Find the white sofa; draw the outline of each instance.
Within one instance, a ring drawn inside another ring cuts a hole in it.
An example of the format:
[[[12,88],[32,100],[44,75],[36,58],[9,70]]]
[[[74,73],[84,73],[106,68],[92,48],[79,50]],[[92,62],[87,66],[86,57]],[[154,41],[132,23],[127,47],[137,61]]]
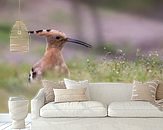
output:
[[[89,83],[89,90],[92,102],[84,103],[71,103],[59,104],[51,102],[45,105],[44,102],[44,93],[42,88],[32,100],[31,103],[31,108],[32,122],[31,129],[34,130],[163,130],[163,112],[158,110],[155,106],[147,102],[139,101],[130,101],[131,98],[132,84],[120,83]]]

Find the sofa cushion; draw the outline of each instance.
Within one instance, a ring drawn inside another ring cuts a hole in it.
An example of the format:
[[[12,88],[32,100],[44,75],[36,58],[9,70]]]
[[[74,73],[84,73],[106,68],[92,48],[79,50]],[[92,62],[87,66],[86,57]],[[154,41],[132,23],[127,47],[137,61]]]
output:
[[[108,116],[115,117],[163,117],[163,111],[161,111],[156,107],[149,102],[139,101],[129,101],[125,102],[113,102],[109,105],[108,110]]]
[[[100,102],[94,101],[87,101],[83,102],[71,102],[61,103],[57,103],[51,102],[47,104],[40,109],[40,116],[43,117],[103,117],[107,116],[107,107]]]

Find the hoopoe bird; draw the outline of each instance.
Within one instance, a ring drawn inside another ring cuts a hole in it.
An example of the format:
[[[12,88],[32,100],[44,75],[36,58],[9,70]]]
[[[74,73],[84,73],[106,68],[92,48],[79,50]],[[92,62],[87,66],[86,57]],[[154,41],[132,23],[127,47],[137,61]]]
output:
[[[40,60],[33,65],[31,70],[29,74],[29,79],[28,77],[29,82],[34,81],[32,80],[37,80],[41,79],[44,74],[48,70],[60,73],[66,75],[64,76],[69,76],[70,74],[69,70],[66,64],[62,55],[61,51],[67,41],[68,42],[79,44],[89,48],[93,47],[91,45],[82,41],[70,38],[67,37],[65,33],[55,30],[47,29],[49,30],[47,30],[29,31],[29,34],[35,34],[39,36],[45,36],[47,41],[47,43],[44,55],[43,56]]]

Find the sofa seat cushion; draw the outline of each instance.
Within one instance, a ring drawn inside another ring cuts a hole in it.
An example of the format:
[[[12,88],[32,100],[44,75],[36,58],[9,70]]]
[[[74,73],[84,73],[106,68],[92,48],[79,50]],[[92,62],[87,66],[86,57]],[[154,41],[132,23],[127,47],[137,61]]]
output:
[[[108,110],[108,116],[115,117],[163,117],[163,111],[161,111],[156,107],[149,102],[141,101],[130,101],[126,102],[113,102],[109,105]]]
[[[86,101],[82,102],[71,102],[61,103],[57,103],[51,102],[47,104],[40,109],[40,116],[43,117],[103,117],[107,116],[107,107],[100,102],[94,101]]]

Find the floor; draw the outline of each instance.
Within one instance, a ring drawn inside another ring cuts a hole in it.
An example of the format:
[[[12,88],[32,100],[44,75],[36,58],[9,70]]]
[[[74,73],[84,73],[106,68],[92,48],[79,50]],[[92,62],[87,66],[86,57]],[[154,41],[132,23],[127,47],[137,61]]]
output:
[[[12,121],[8,113],[0,113],[0,130],[30,130],[31,122],[30,115],[29,113],[26,119],[25,122],[26,127],[23,129],[12,129]]]
[[[0,130],[30,130],[30,125],[31,123],[30,122],[26,122],[26,128],[22,129],[12,129],[12,125],[11,122],[0,122]]]

